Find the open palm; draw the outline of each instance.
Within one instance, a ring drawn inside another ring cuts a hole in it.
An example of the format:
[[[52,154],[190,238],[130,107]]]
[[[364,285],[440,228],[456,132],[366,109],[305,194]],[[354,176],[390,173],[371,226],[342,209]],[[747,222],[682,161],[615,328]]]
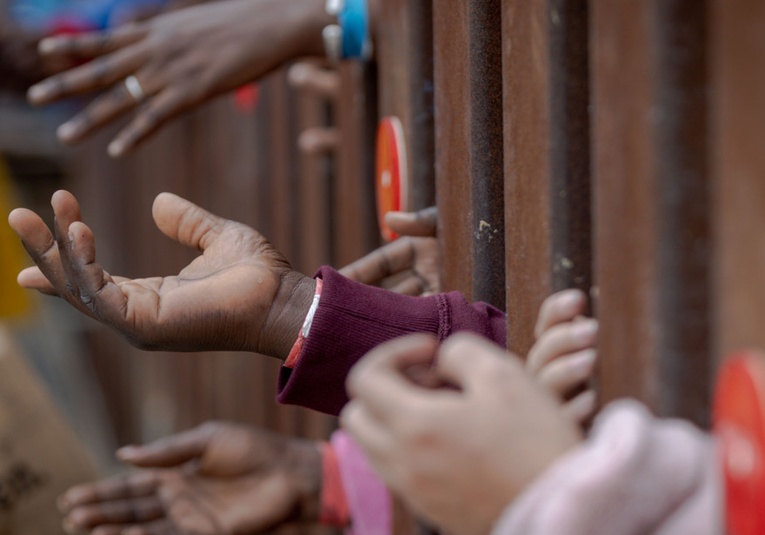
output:
[[[153,205],[153,217],[159,229],[169,237],[202,253],[176,276],[134,279],[112,276],[97,263],[93,232],[81,221],[79,204],[69,192],[59,191],[54,194],[52,204],[56,219],[54,235],[37,214],[25,209],[13,210],[8,221],[21,238],[36,266],[20,272],[19,283],[23,286],[61,297],[82,312],[115,329],[133,344],[141,348],[181,351],[224,350],[247,350],[280,356],[294,339],[312,295],[312,280],[292,270],[287,261],[262,235],[247,226],[218,217],[187,201],[169,193],[160,194]],[[304,293],[305,308],[294,315],[285,314],[285,308],[296,305],[294,298]]]
[[[60,505],[66,514],[65,526],[101,534],[128,533],[137,535],[170,534],[241,534],[258,533],[288,522],[317,521],[320,507],[321,459],[317,443],[278,435],[256,428],[248,428],[225,422],[210,422],[191,430],[162,439],[152,444],[120,450],[119,456],[124,461],[147,470],[74,487],[60,498]]]

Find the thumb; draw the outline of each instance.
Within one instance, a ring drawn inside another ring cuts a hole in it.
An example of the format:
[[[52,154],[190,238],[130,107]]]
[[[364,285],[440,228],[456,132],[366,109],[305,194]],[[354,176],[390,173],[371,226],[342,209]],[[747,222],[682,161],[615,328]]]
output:
[[[436,362],[436,370],[440,378],[466,391],[485,389],[491,378],[495,376],[499,370],[507,368],[509,363],[513,373],[525,374],[520,360],[487,340],[475,335],[462,333],[450,337],[442,346]]]
[[[157,227],[166,235],[184,245],[203,251],[218,237],[228,220],[215,215],[190,202],[176,195],[169,193],[161,193],[155,199],[152,209],[152,214]]]
[[[163,438],[145,445],[135,446],[137,445],[123,447],[117,451],[117,457],[120,461],[140,467],[155,468],[163,468],[177,466],[202,456],[207,448],[211,438],[215,431],[213,425],[203,425],[193,429]]]
[[[437,230],[437,207],[433,206],[416,212],[390,212],[386,214],[385,221],[389,228],[397,234],[404,236],[431,237],[435,237]]]

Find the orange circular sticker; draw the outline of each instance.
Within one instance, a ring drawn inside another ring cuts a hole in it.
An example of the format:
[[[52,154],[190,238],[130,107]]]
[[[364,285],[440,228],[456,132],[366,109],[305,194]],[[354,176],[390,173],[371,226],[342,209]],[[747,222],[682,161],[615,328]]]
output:
[[[765,355],[758,351],[749,350],[736,353],[724,362],[717,381],[714,406],[714,430],[718,438],[720,458],[725,487],[725,512],[728,535],[759,535],[765,533],[765,515],[762,510],[765,503]]]
[[[378,221],[382,236],[387,241],[395,240],[398,236],[385,223],[385,215],[391,211],[408,211],[408,180],[406,150],[403,129],[401,122],[397,117],[387,117],[382,119],[378,127],[376,147],[376,192]]]

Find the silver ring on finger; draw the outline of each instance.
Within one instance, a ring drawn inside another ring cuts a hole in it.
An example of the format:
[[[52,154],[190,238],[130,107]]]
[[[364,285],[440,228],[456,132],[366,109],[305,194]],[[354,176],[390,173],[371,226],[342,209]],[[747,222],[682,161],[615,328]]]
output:
[[[132,97],[137,104],[141,103],[145,98],[145,94],[141,85],[138,80],[133,74],[124,79],[124,84],[128,92]]]

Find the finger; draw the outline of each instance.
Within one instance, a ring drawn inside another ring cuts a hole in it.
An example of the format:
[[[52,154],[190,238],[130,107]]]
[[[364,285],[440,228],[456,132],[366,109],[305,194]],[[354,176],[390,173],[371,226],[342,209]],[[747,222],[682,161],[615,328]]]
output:
[[[329,153],[336,150],[340,142],[340,136],[338,128],[318,127],[310,127],[301,132],[298,139],[298,146],[300,150],[306,154],[315,156]]]
[[[431,363],[434,357],[438,342],[434,337],[426,335],[411,335],[392,340],[375,348],[353,367],[346,382],[347,391],[350,397],[358,399],[378,418],[384,421],[393,418],[408,406],[414,404],[422,395],[422,389],[411,382],[407,377],[404,370],[413,366]]]
[[[385,221],[389,228],[394,232],[400,235],[405,236],[435,237],[437,232],[437,226],[438,216],[437,207],[433,206],[416,212],[390,212],[386,214]]]
[[[161,193],[155,199],[152,210],[154,220],[158,228],[166,235],[184,245],[203,251],[219,236],[228,221],[211,213],[192,203],[171,193]]]
[[[152,98],[138,110],[135,118],[124,128],[108,146],[108,153],[113,157],[120,157],[134,149],[158,130],[167,122],[190,106],[191,102],[180,92],[167,90],[161,92]]]
[[[554,294],[546,298],[541,307],[535,327],[535,337],[539,338],[545,331],[562,322],[571,321],[576,317],[584,313],[586,306],[586,295],[581,291],[577,289],[569,289]]]
[[[424,279],[416,274],[415,274],[398,283],[389,290],[399,294],[413,296],[418,296],[422,295],[426,288],[427,284]]]
[[[17,279],[18,284],[22,287],[35,290],[47,295],[59,297],[58,293],[51,283],[43,274],[38,267],[34,267],[26,268],[19,273]]]
[[[54,225],[55,237],[59,250],[59,257],[64,259],[68,251],[71,247],[71,243],[69,239],[69,228],[71,224],[77,221],[81,221],[81,212],[79,204],[73,195],[67,191],[59,190],[54,193],[51,200],[51,204],[54,212]],[[71,283],[74,280],[69,263],[63,260],[62,265],[67,278],[66,289],[73,299],[80,301],[79,290]]]
[[[543,334],[530,350],[526,363],[527,370],[533,375],[538,374],[542,367],[553,360],[567,354],[594,347],[597,341],[598,321],[590,318],[578,321],[570,322],[557,325],[547,330]]]
[[[148,496],[155,492],[158,482],[156,475],[150,471],[117,476],[97,482],[78,485],[73,487],[60,496],[57,502],[59,508],[63,513],[75,507],[111,500],[121,500],[132,497],[137,498]]]
[[[46,79],[32,87],[28,93],[28,100],[35,105],[47,104],[60,99],[80,95],[98,89],[108,87],[130,75],[145,62],[146,52],[143,46],[138,45],[117,51],[116,53],[98,58],[86,64]],[[149,87],[142,87],[149,94]]]
[[[517,368],[520,373],[524,373],[519,358],[508,358],[508,353],[488,340],[472,334],[459,333],[451,337],[442,345],[436,364],[436,371],[441,378],[465,391],[479,390],[485,386],[487,379],[494,375],[498,362],[508,362],[513,369]]]
[[[399,273],[412,267],[416,253],[413,240],[409,238],[400,238],[375,250],[358,260],[346,266],[340,270],[341,274],[356,281],[366,284],[376,284],[386,278]]]
[[[163,519],[136,526],[130,526],[124,527],[120,533],[120,535],[181,535],[181,532],[177,531],[168,520]],[[207,533],[205,532],[195,532],[193,533]]]
[[[107,92],[99,96],[82,111],[57,129],[57,135],[60,140],[66,143],[75,143],[85,138],[96,130],[137,106],[135,100],[129,92],[124,83],[119,83]]]
[[[136,24],[127,24],[113,30],[89,32],[76,35],[70,35],[49,37],[41,40],[38,46],[38,52],[43,56],[66,55],[87,58],[108,54],[133,43],[145,37],[147,33],[146,28]]]
[[[113,524],[131,524],[154,520],[162,517],[164,512],[161,502],[156,496],[126,500],[108,501],[95,504],[79,506],[71,510],[67,516],[67,520],[70,525],[79,529],[91,529],[97,526]]]
[[[117,457],[124,462],[143,467],[170,467],[179,465],[202,456],[205,451],[214,432],[214,428],[209,425],[203,425],[193,429],[170,436],[142,446],[127,446],[117,451]]]
[[[96,261],[96,252],[93,234],[89,227],[80,221],[73,223],[69,229],[69,238],[72,244],[70,248],[65,251],[63,261],[68,262],[70,271],[72,275],[72,284],[76,286],[80,296],[80,302],[96,317],[108,325],[119,327],[125,323],[128,314],[127,301],[126,297],[109,274]]]
[[[334,71],[322,68],[314,64],[306,62],[299,62],[288,69],[288,81],[292,87],[314,93],[326,99],[333,99],[338,93],[340,85],[340,76]]]
[[[356,401],[350,401],[340,413],[340,424],[354,439],[363,449],[368,459],[376,468],[386,453],[390,454],[393,450],[395,444],[390,430],[377,419],[366,408],[363,403]],[[380,470],[379,474],[385,474],[386,470]]]
[[[597,354],[594,349],[588,349],[579,352],[564,356],[554,360],[543,367],[537,376],[537,380],[551,392],[561,398],[576,388],[589,381],[592,377]]]
[[[21,239],[25,249],[39,270],[40,274],[46,279],[57,295],[65,299],[69,300],[70,296],[67,291],[67,278],[59,254],[59,250],[54,238],[47,226],[39,216],[30,210],[20,208],[12,211],[8,217],[9,224]],[[33,289],[48,288],[36,274],[34,270],[24,270],[19,275],[17,280],[22,287]],[[76,306],[80,305],[71,301]]]
[[[91,531],[90,535],[122,535],[123,526],[113,525],[107,525],[105,526],[100,526],[96,527],[93,531]],[[75,533],[78,535],[82,535],[82,531],[76,528],[72,527],[70,533]]]
[[[583,392],[564,404],[563,409],[564,414],[569,420],[579,424],[583,423],[590,419],[595,413],[597,406],[597,397],[595,391],[588,390]]]

